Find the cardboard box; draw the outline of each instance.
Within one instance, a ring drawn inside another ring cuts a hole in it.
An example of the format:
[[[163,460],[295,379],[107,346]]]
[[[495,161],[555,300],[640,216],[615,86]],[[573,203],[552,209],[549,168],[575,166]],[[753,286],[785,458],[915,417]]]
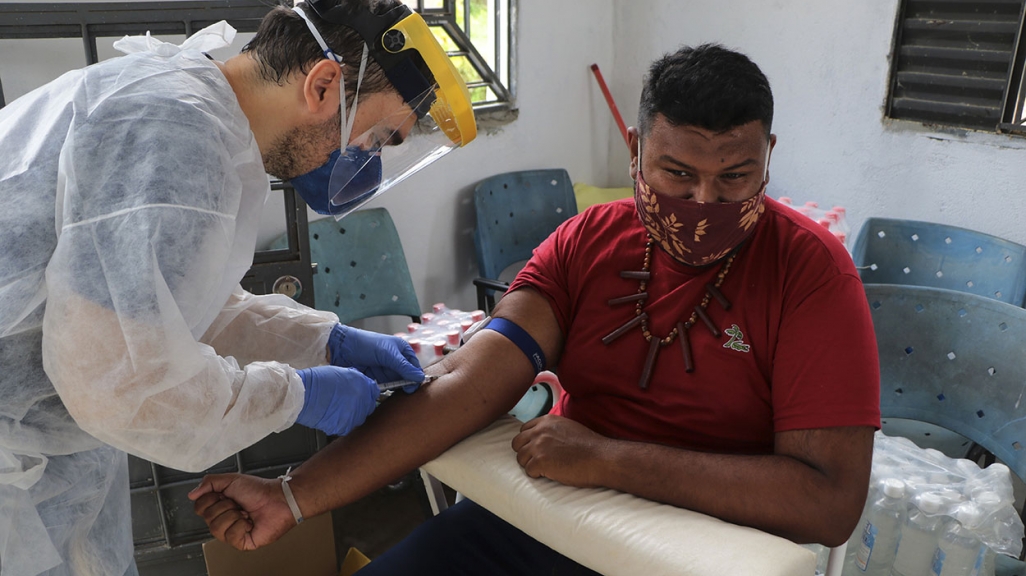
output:
[[[337,564],[331,514],[323,514],[307,520],[288,532],[277,542],[254,551],[239,551],[224,543],[214,540],[204,543],[202,547],[209,576],[336,576]]]

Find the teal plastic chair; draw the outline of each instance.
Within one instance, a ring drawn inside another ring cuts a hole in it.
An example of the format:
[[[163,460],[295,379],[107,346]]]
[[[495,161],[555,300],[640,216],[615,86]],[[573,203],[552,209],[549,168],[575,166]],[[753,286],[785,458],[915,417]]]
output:
[[[391,315],[408,316],[414,321],[419,321],[421,311],[402,246],[393,221],[385,208],[376,208],[356,211],[337,221],[332,217],[309,223],[310,259],[318,266],[313,278],[315,308],[336,313],[343,324],[366,318]],[[275,244],[283,242],[280,238]]]
[[[853,258],[864,282],[869,283],[925,286],[965,292],[991,298],[1022,307],[1026,293],[1026,247],[992,235],[957,227],[927,222],[881,218],[870,218],[865,222],[858,235],[853,252]],[[925,423],[891,420],[884,427],[885,432],[909,437],[924,447],[933,447],[953,457],[961,457],[976,448],[961,436]]]
[[[1026,357],[1023,353],[1023,344],[1026,340],[1026,310],[988,297],[944,289],[900,285],[866,284],[865,288],[875,328],[881,368],[881,412],[883,419],[898,418],[932,424],[961,435],[1001,459],[1021,480],[1026,478],[1026,403],[1021,396],[1026,378]],[[1001,557],[1002,574],[1023,573],[1024,565]]]
[[[512,264],[528,260],[536,247],[567,219],[577,214],[577,205],[570,177],[565,169],[544,169],[497,174],[482,181],[475,188],[474,199],[477,222],[474,239],[480,277],[473,282],[478,288],[478,307],[489,312],[494,305],[494,292],[508,289],[508,284],[499,281],[500,274]]]
[[[957,227],[920,221],[880,218],[870,218],[865,222],[858,235],[853,252],[853,258],[865,283],[915,285],[948,289],[980,295],[1022,307],[1026,293],[1026,246],[984,233]]]

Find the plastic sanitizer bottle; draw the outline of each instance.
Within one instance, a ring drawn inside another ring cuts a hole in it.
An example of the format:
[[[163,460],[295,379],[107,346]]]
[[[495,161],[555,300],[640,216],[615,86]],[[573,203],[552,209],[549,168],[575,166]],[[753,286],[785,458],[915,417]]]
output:
[[[880,483],[880,491],[867,508],[857,538],[853,569],[853,573],[877,576],[888,576],[894,561],[902,528],[907,519],[907,505],[905,497],[905,483],[895,478],[887,478]]]
[[[980,553],[982,545],[979,539],[965,526],[975,526],[979,524],[980,518],[980,513],[977,507],[971,503],[964,503],[958,510],[955,520],[948,523],[940,536],[933,564],[932,576],[970,576],[976,566]]]
[[[946,517],[939,514],[944,502],[943,496],[932,493],[925,493],[919,496],[918,506],[911,507],[906,521],[902,527],[900,540],[890,576],[929,576],[933,564],[934,552],[936,551],[940,527],[944,524]]]

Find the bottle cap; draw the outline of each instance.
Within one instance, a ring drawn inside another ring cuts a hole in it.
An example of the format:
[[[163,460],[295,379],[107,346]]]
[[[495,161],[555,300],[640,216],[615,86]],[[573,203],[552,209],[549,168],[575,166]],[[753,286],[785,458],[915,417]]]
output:
[[[923,512],[927,514],[936,514],[940,511],[944,504],[944,500],[939,494],[928,492],[920,495],[917,507]]]
[[[474,310],[471,314],[471,320],[474,322],[478,322],[484,319],[486,315],[484,311],[480,310]]]
[[[840,215],[845,215],[846,213],[846,208],[842,206],[835,206],[831,209]]]
[[[975,527],[979,526],[984,516],[983,511],[976,505],[970,502],[965,502],[959,506],[954,516],[956,520],[966,527]]]
[[[421,349],[421,341],[417,339],[410,339],[408,342],[415,353],[419,353]]]
[[[420,323],[411,323],[407,324],[407,332],[412,334],[413,333],[417,331],[421,325]]]
[[[421,319],[422,323],[426,324],[431,322],[435,317],[435,313],[425,313],[421,315]]]
[[[905,483],[899,479],[893,478],[889,478],[882,481],[882,490],[885,495],[891,498],[900,498],[904,496],[905,490]]]
[[[453,330],[446,333],[446,337],[449,345],[454,346],[458,346],[460,342],[460,332],[456,330]]]
[[[446,308],[445,304],[443,303],[437,303],[432,306],[432,311],[436,314],[443,312]]]
[[[787,196],[782,196],[778,198],[778,202],[779,202],[786,205],[792,205],[792,201],[793,202],[791,198]]]
[[[820,219],[818,222],[821,226],[827,229],[829,229],[831,222],[828,220],[824,218],[825,219]]]
[[[437,340],[432,342],[433,348],[434,346],[434,351],[436,356],[442,356],[444,353],[444,349],[446,344],[446,340]]]
[[[825,213],[824,218],[832,223],[838,223],[840,218],[839,214],[835,211],[832,210]]]
[[[804,205],[805,207],[812,208],[818,208],[819,206],[817,202],[813,201],[807,201]]]

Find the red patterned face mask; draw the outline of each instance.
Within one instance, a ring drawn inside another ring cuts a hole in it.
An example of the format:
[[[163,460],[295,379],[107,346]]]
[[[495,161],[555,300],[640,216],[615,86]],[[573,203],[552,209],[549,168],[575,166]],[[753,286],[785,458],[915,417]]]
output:
[[[635,203],[641,221],[656,243],[666,252],[676,260],[690,266],[703,266],[711,264],[725,257],[753,233],[757,222],[764,210],[765,187],[767,183],[765,179],[756,195],[744,201],[720,203],[705,203],[667,196],[651,189],[644,180],[640,167],[640,146],[639,142],[639,165],[635,185]]]

